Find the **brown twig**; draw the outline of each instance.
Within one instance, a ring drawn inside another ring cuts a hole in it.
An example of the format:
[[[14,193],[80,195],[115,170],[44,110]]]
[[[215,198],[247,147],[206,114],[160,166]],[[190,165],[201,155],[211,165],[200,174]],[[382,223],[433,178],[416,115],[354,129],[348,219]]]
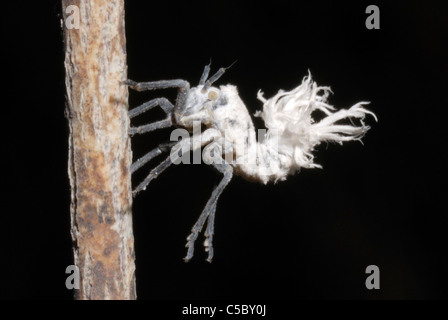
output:
[[[79,299],[136,299],[135,281],[134,244],[132,225],[132,202],[130,172],[131,156],[128,111],[128,91],[126,86],[120,84],[127,76],[124,18],[124,0],[62,0],[64,38],[67,99],[67,112],[70,133],[69,140],[69,174],[71,189],[71,230],[74,247],[74,261],[80,272],[80,288],[75,296]],[[67,9],[71,5],[79,10],[79,28],[69,28],[64,23],[74,13]]]

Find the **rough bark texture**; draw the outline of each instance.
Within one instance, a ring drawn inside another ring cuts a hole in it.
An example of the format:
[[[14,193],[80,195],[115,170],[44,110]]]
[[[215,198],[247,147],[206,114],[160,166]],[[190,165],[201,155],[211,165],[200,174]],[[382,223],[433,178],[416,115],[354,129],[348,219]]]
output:
[[[119,83],[127,78],[123,0],[62,0],[64,21],[72,14],[66,12],[67,6],[74,5],[79,8],[80,18],[79,28],[68,29],[64,23],[65,58],[67,97],[67,113],[70,131],[69,142],[69,174],[71,189],[71,230],[74,247],[74,260],[80,271],[80,288],[75,296],[79,299],[136,299],[135,281],[134,244],[131,208],[132,204],[131,183],[129,170],[132,158],[128,133],[129,128],[127,87]]]

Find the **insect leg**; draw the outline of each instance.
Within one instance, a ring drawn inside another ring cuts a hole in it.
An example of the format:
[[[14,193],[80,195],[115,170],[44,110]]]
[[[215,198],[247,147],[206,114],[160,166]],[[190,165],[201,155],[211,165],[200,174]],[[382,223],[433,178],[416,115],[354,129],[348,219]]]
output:
[[[170,157],[168,157],[158,165],[158,166],[151,170],[150,174],[133,190],[133,196],[134,196],[141,191],[146,189],[146,186],[154,179],[158,177],[158,175],[168,168],[172,163]]]
[[[222,188],[217,196],[212,209],[209,216],[207,224],[207,228],[205,234],[206,239],[204,244],[206,252],[208,252],[208,257],[206,261],[211,262],[214,254],[213,247],[214,224],[217,202],[219,197],[222,192],[227,185],[231,181],[233,174],[233,167],[226,163],[219,165],[214,165],[217,170],[224,174],[224,179],[223,177],[224,184],[220,187]]]
[[[159,155],[163,152],[169,151],[174,144],[176,144],[176,142],[172,142],[168,143],[162,144],[157,147],[146,154],[133,163],[132,163],[130,172],[133,173],[150,161],[155,157]]]
[[[172,126],[172,112],[174,108],[173,104],[172,104],[165,98],[156,98],[145,103],[129,111],[129,115],[130,119],[147,111],[153,108],[158,105],[160,106],[167,115],[166,119],[149,124],[137,127],[131,127],[129,133],[131,136],[136,134],[140,134],[153,131],[159,129],[170,127]]]
[[[206,219],[208,218],[208,225],[207,225],[205,247],[209,254],[208,255],[207,261],[211,262],[213,257],[213,248],[212,243],[214,231],[214,223],[216,207],[217,202],[221,194],[232,178],[233,174],[233,167],[227,163],[221,164],[213,164],[214,167],[224,175],[218,186],[214,190],[203,211],[194,226],[193,226],[191,234],[187,238],[187,242],[186,246],[188,249],[187,254],[183,261],[188,262],[193,257],[194,251],[194,243],[202,229]]]
[[[174,108],[173,104],[167,100],[168,99],[161,97],[163,98],[157,98],[149,101],[133,109],[128,112],[129,118],[131,119],[157,106],[160,106],[167,115],[172,113],[172,112]]]
[[[146,187],[153,179],[157,178],[159,174],[166,170],[173,162],[173,161],[182,156],[182,144],[186,142],[182,141],[177,143],[172,149],[172,150],[170,156],[160,163],[157,167],[153,168],[149,174],[133,191],[134,196],[141,191],[146,189]],[[148,158],[152,157],[151,152],[148,154]],[[186,143],[190,143],[189,138]],[[145,155],[143,158],[147,157]],[[157,153],[157,151],[154,152]]]
[[[131,127],[129,130],[129,134],[132,136],[136,134],[141,134],[153,131],[160,129],[167,128],[172,126],[172,120],[170,116],[169,118],[149,124],[137,127]]]
[[[189,84],[187,81],[180,79],[168,80],[164,80],[148,82],[137,82],[129,79],[122,82],[122,83],[137,91],[155,90],[159,89],[174,88],[189,88]]]
[[[134,196],[139,192],[145,189],[147,185],[161,173],[169,167],[173,162],[182,157],[182,151],[187,150],[195,150],[201,147],[201,146],[209,143],[220,136],[219,130],[212,129],[208,129],[198,136],[183,140],[175,144],[172,148],[170,156],[167,158],[151,171],[147,177],[132,191]],[[148,158],[152,159],[152,155],[148,155]],[[138,166],[136,170],[141,166]]]
[[[210,213],[207,224],[207,228],[205,232],[205,236],[206,238],[204,242],[205,251],[208,252],[208,256],[206,260],[211,263],[214,255],[213,242],[214,226],[214,222],[217,204],[215,203],[210,212]]]

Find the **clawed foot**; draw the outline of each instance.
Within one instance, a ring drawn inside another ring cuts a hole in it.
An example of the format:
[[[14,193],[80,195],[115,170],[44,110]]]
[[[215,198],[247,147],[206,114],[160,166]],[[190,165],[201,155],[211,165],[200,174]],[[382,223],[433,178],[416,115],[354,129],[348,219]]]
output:
[[[138,86],[138,83],[135,81],[128,79],[127,80],[121,81],[121,84],[127,85],[134,89]]]

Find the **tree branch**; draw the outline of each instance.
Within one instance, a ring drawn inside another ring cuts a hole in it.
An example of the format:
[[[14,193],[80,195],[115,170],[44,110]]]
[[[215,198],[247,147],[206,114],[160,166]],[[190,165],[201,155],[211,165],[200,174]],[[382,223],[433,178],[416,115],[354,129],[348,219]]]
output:
[[[132,226],[132,202],[130,168],[132,157],[129,138],[128,95],[127,87],[119,83],[127,78],[125,30],[124,25],[124,0],[62,0],[65,58],[67,101],[67,115],[69,123],[69,174],[71,189],[71,232],[74,245],[74,261],[80,272],[80,287],[76,296],[79,299],[136,299],[134,240]],[[79,27],[68,28],[65,22],[75,14],[66,8],[72,5],[79,9],[80,18]]]

